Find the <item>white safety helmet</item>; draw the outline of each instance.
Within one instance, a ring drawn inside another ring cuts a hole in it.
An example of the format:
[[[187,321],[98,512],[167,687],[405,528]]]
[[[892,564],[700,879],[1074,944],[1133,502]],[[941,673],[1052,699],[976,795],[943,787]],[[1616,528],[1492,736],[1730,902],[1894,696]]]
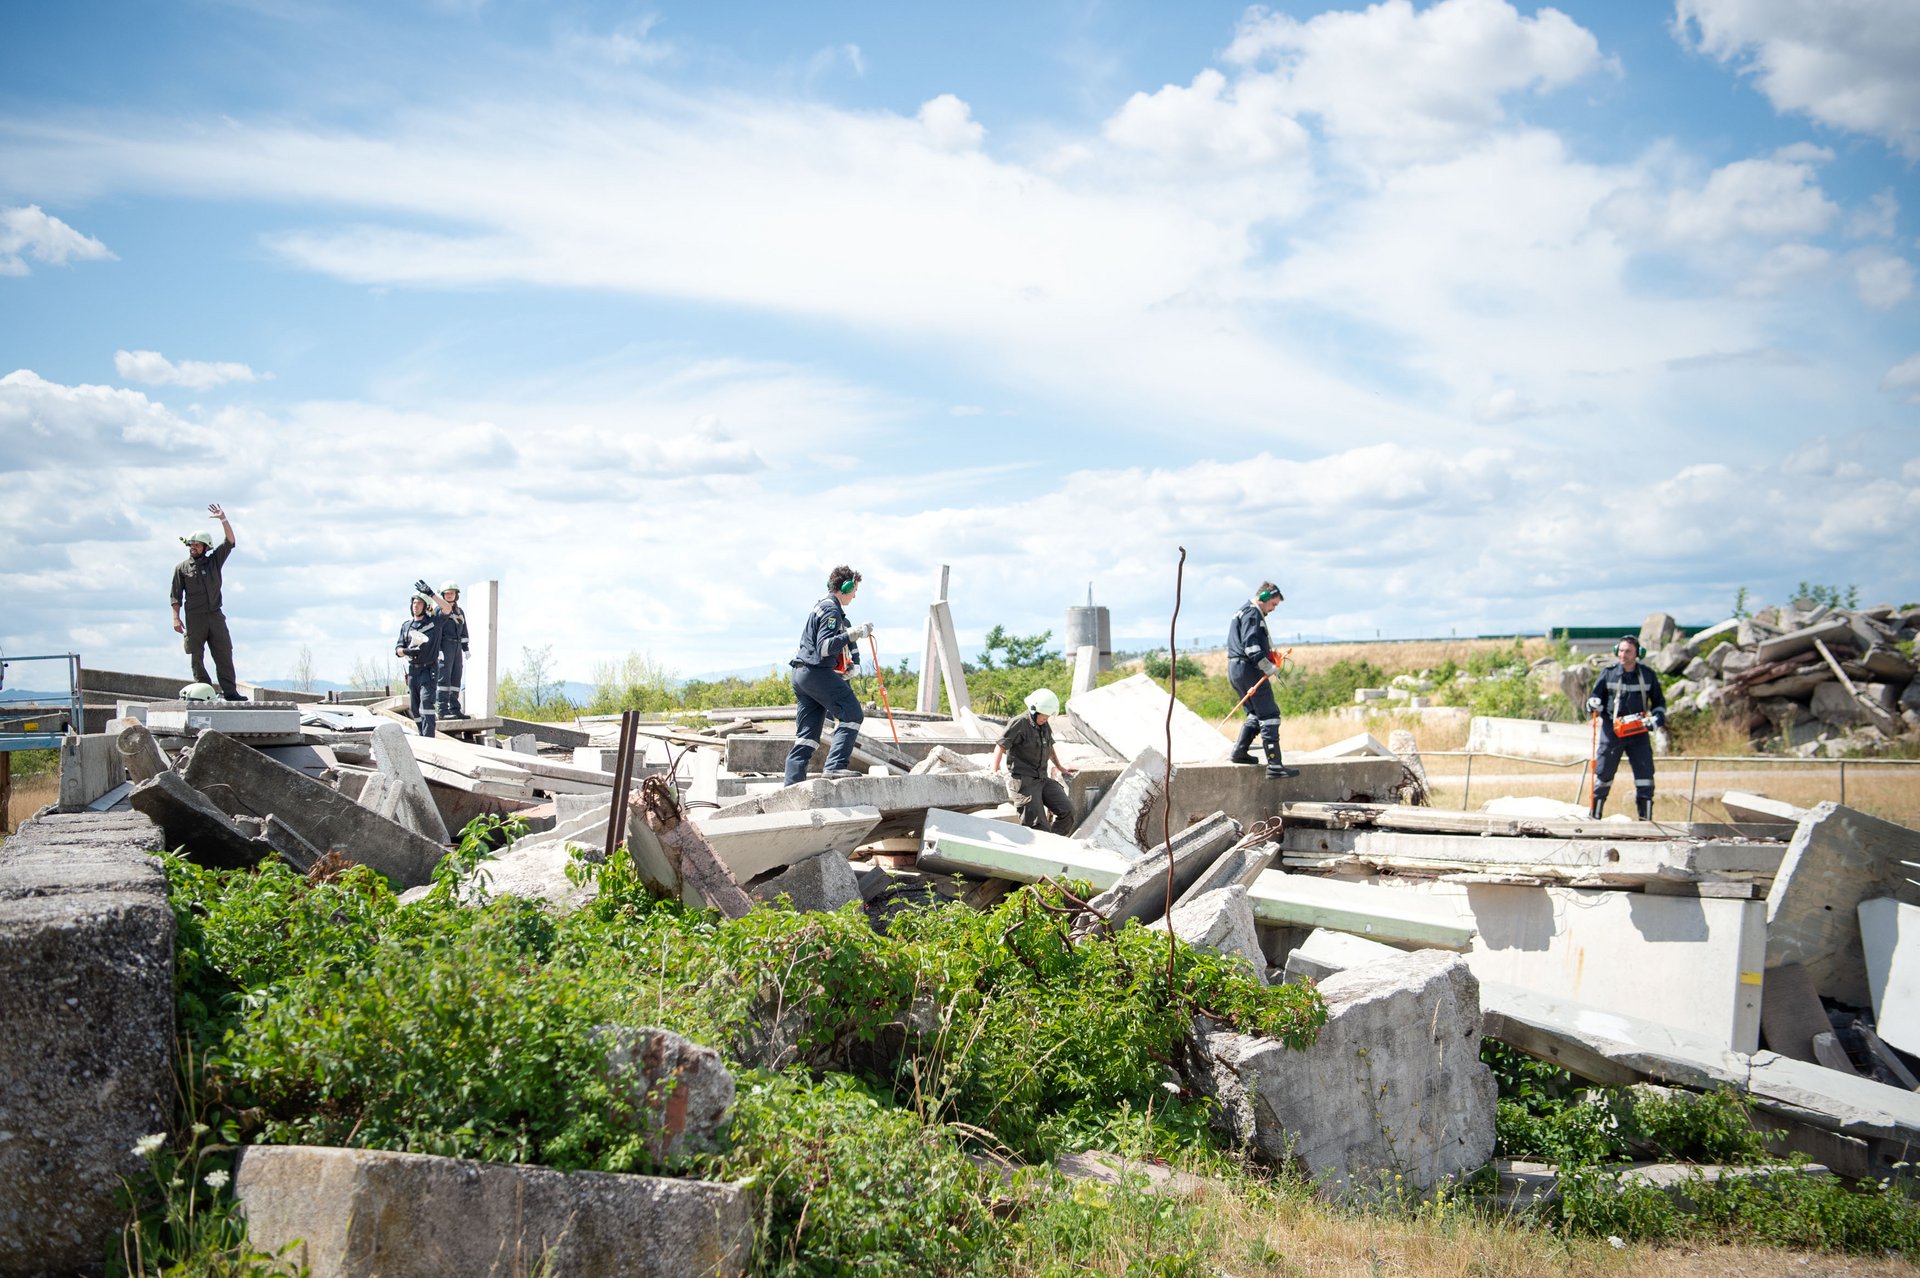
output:
[[[199,542],[210,549],[216,544],[213,535],[210,531],[200,530],[181,538],[182,543],[190,545],[195,542]]]
[[[460,586],[456,581],[448,580],[440,584],[439,591],[442,595],[451,592],[458,594],[460,591]]]
[[[1058,696],[1050,689],[1042,687],[1028,694],[1024,700],[1030,711],[1051,717],[1060,714],[1060,704]]]
[[[207,683],[195,682],[182,687],[179,694],[179,699],[184,702],[201,702],[217,700],[221,695],[219,689]]]
[[[412,591],[410,595],[409,610],[412,601],[417,600],[425,604],[430,612],[436,609],[438,601],[435,596],[422,591]]]

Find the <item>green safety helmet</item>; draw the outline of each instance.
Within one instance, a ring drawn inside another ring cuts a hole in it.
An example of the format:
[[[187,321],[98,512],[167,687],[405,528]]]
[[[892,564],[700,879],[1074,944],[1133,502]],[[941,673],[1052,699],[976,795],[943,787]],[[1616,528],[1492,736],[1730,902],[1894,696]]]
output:
[[[190,544],[198,542],[211,549],[216,543],[213,535],[210,531],[200,530],[181,538],[183,544]]]
[[[1060,714],[1060,704],[1058,696],[1050,689],[1042,687],[1028,694],[1024,701],[1030,710],[1049,717]]]

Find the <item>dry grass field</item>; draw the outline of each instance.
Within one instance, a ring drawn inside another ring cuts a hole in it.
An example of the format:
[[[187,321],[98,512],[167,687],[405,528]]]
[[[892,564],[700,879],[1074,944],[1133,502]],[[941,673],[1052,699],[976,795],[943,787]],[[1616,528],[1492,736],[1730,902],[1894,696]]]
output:
[[[58,797],[58,773],[47,773],[27,780],[15,780],[12,786],[6,824],[0,830],[1,842],[12,830],[42,807],[55,802]]]
[[[1473,657],[1510,651],[1512,639],[1437,639],[1381,643],[1343,643],[1298,645],[1290,648],[1282,641],[1278,645],[1283,652],[1289,652],[1288,664],[1308,674],[1323,672],[1343,660],[1369,661],[1393,673],[1437,669],[1449,660],[1463,666]],[[1227,656],[1224,650],[1190,654],[1210,675],[1225,676]],[[1529,661],[1552,654],[1552,643],[1540,637],[1522,640],[1522,652]]]

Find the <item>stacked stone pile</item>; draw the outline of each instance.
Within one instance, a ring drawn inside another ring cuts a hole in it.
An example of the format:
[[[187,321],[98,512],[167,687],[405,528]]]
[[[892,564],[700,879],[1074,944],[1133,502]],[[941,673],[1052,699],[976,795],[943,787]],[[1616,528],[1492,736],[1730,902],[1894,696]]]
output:
[[[1757,743],[1770,741],[1783,751],[1806,757],[1874,753],[1900,737],[1920,736],[1920,687],[1912,654],[1920,629],[1920,608],[1883,605],[1860,609],[1834,608],[1806,598],[1785,606],[1763,608],[1748,617],[1730,618],[1683,639],[1666,613],[1649,616],[1641,634],[1646,661],[1663,675],[1681,677],[1666,690],[1671,711],[1705,710],[1742,725]]]

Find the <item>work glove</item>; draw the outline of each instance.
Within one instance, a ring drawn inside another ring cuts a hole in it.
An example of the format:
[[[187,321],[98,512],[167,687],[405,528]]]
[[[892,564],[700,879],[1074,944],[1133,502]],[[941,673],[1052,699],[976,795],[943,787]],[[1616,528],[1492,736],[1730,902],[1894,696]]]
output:
[[[848,640],[857,643],[865,639],[873,633],[874,628],[873,623],[869,622],[851,627],[846,633]]]
[[[422,594],[430,596],[437,596],[437,592],[433,590],[430,584],[423,579],[417,579],[412,588]]]
[[[1665,729],[1666,724],[1666,713],[1664,708],[1655,708],[1652,712],[1652,721],[1654,726]]]
[[[1258,664],[1263,676],[1270,677],[1277,675],[1279,671],[1279,667],[1270,659],[1262,658]]]
[[[1590,711],[1599,712],[1603,707],[1603,702],[1598,696],[1588,698],[1587,707]]]

